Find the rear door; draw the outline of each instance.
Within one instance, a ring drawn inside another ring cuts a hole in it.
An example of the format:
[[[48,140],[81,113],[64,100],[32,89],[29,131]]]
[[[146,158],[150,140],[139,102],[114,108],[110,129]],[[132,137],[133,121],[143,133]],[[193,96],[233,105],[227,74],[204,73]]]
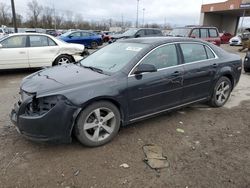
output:
[[[184,73],[183,92],[184,94],[183,99],[183,103],[185,103],[205,98],[209,96],[211,91],[211,87],[213,79],[217,70],[217,65],[216,61],[217,57],[209,47],[201,43],[181,43],[179,44],[183,54],[184,68]]]
[[[177,54],[176,46],[173,44],[169,44],[157,48],[154,50],[141,60],[140,64],[152,64],[157,68],[157,72],[147,73],[139,75],[134,75],[132,71],[128,78],[128,91],[129,107],[130,111],[129,114],[131,119],[135,119],[141,116],[147,115],[152,113],[156,113],[160,111],[177,105],[181,103],[182,92],[183,76],[183,66],[179,64],[179,59]]]
[[[0,69],[4,69],[23,68],[27,68],[29,67],[28,58],[27,43],[27,39],[26,35],[21,35],[19,36],[12,36],[7,38],[1,42],[2,48],[0,48]]]
[[[93,34],[92,34],[88,32],[81,32],[81,44],[85,44],[83,45],[90,47],[91,46],[91,42],[94,41],[93,38]]]
[[[30,67],[37,67],[48,66],[52,66],[52,63],[59,52],[59,47],[50,37],[39,35],[30,35],[29,38],[29,44],[28,53],[29,63]]]

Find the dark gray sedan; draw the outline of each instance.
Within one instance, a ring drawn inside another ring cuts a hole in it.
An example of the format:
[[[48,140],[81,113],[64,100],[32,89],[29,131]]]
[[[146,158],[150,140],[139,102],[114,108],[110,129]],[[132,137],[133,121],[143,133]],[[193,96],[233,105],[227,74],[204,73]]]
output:
[[[51,141],[70,142],[72,134],[75,134],[79,141],[86,146],[100,146],[110,141],[117,133],[120,127],[139,120],[154,116],[163,112],[183,107],[198,102],[209,102],[210,106],[219,107],[224,105],[228,99],[232,90],[238,82],[241,74],[242,64],[240,57],[226,52],[213,44],[194,39],[158,37],[160,38],[150,38],[130,39],[116,42],[101,49],[76,64],[63,65],[39,71],[23,79],[20,92],[21,96],[11,113],[11,118],[20,133],[30,139],[42,141]]]

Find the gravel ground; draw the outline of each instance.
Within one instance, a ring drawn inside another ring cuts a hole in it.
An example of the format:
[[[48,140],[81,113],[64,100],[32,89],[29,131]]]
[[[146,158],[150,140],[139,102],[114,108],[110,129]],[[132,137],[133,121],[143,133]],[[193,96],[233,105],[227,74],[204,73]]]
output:
[[[104,146],[96,148],[88,148],[84,147],[74,140],[72,144],[59,145],[36,143],[26,140],[18,134],[9,119],[8,115],[13,105],[18,99],[18,92],[21,79],[33,71],[12,71],[5,73],[0,73],[0,144],[0,187],[54,187],[75,188],[82,187],[86,188],[105,187],[157,187],[172,188],[176,187],[185,188],[199,187],[214,188],[227,188],[231,187],[240,188],[250,188],[250,182],[250,83],[250,75],[243,74],[239,83],[226,106],[222,108],[212,108],[199,104],[137,123],[121,129],[118,136],[110,143]],[[161,146],[170,165],[168,168],[156,171],[152,169],[143,162],[144,156],[142,146],[146,144],[155,144]],[[236,48],[223,45],[222,47],[231,52],[236,52]],[[119,167],[124,163],[128,164],[129,168]],[[177,128],[183,129],[184,133],[176,132]]]

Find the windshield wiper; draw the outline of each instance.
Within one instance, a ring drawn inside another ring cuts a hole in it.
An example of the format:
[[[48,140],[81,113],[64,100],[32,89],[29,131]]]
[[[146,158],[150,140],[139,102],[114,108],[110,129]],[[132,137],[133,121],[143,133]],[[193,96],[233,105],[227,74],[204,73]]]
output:
[[[103,70],[95,67],[89,66],[87,66],[81,65],[85,68],[87,68],[92,70],[93,71],[103,74]]]

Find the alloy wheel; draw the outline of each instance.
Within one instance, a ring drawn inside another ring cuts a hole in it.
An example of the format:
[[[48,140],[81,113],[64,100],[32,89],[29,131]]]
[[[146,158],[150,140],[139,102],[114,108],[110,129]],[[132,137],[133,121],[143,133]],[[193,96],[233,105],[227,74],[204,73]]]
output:
[[[221,82],[217,88],[216,93],[216,101],[218,104],[222,104],[226,101],[230,94],[230,87],[229,83],[225,82],[227,81],[222,81],[224,82]]]
[[[115,115],[113,111],[107,108],[98,108],[94,110],[87,116],[87,117],[83,126],[83,129],[85,134],[88,139],[94,142],[98,142],[107,139],[113,132],[115,128],[116,122]]]
[[[64,57],[63,57],[58,60],[58,64],[61,65],[70,63],[70,60],[68,58]]]

